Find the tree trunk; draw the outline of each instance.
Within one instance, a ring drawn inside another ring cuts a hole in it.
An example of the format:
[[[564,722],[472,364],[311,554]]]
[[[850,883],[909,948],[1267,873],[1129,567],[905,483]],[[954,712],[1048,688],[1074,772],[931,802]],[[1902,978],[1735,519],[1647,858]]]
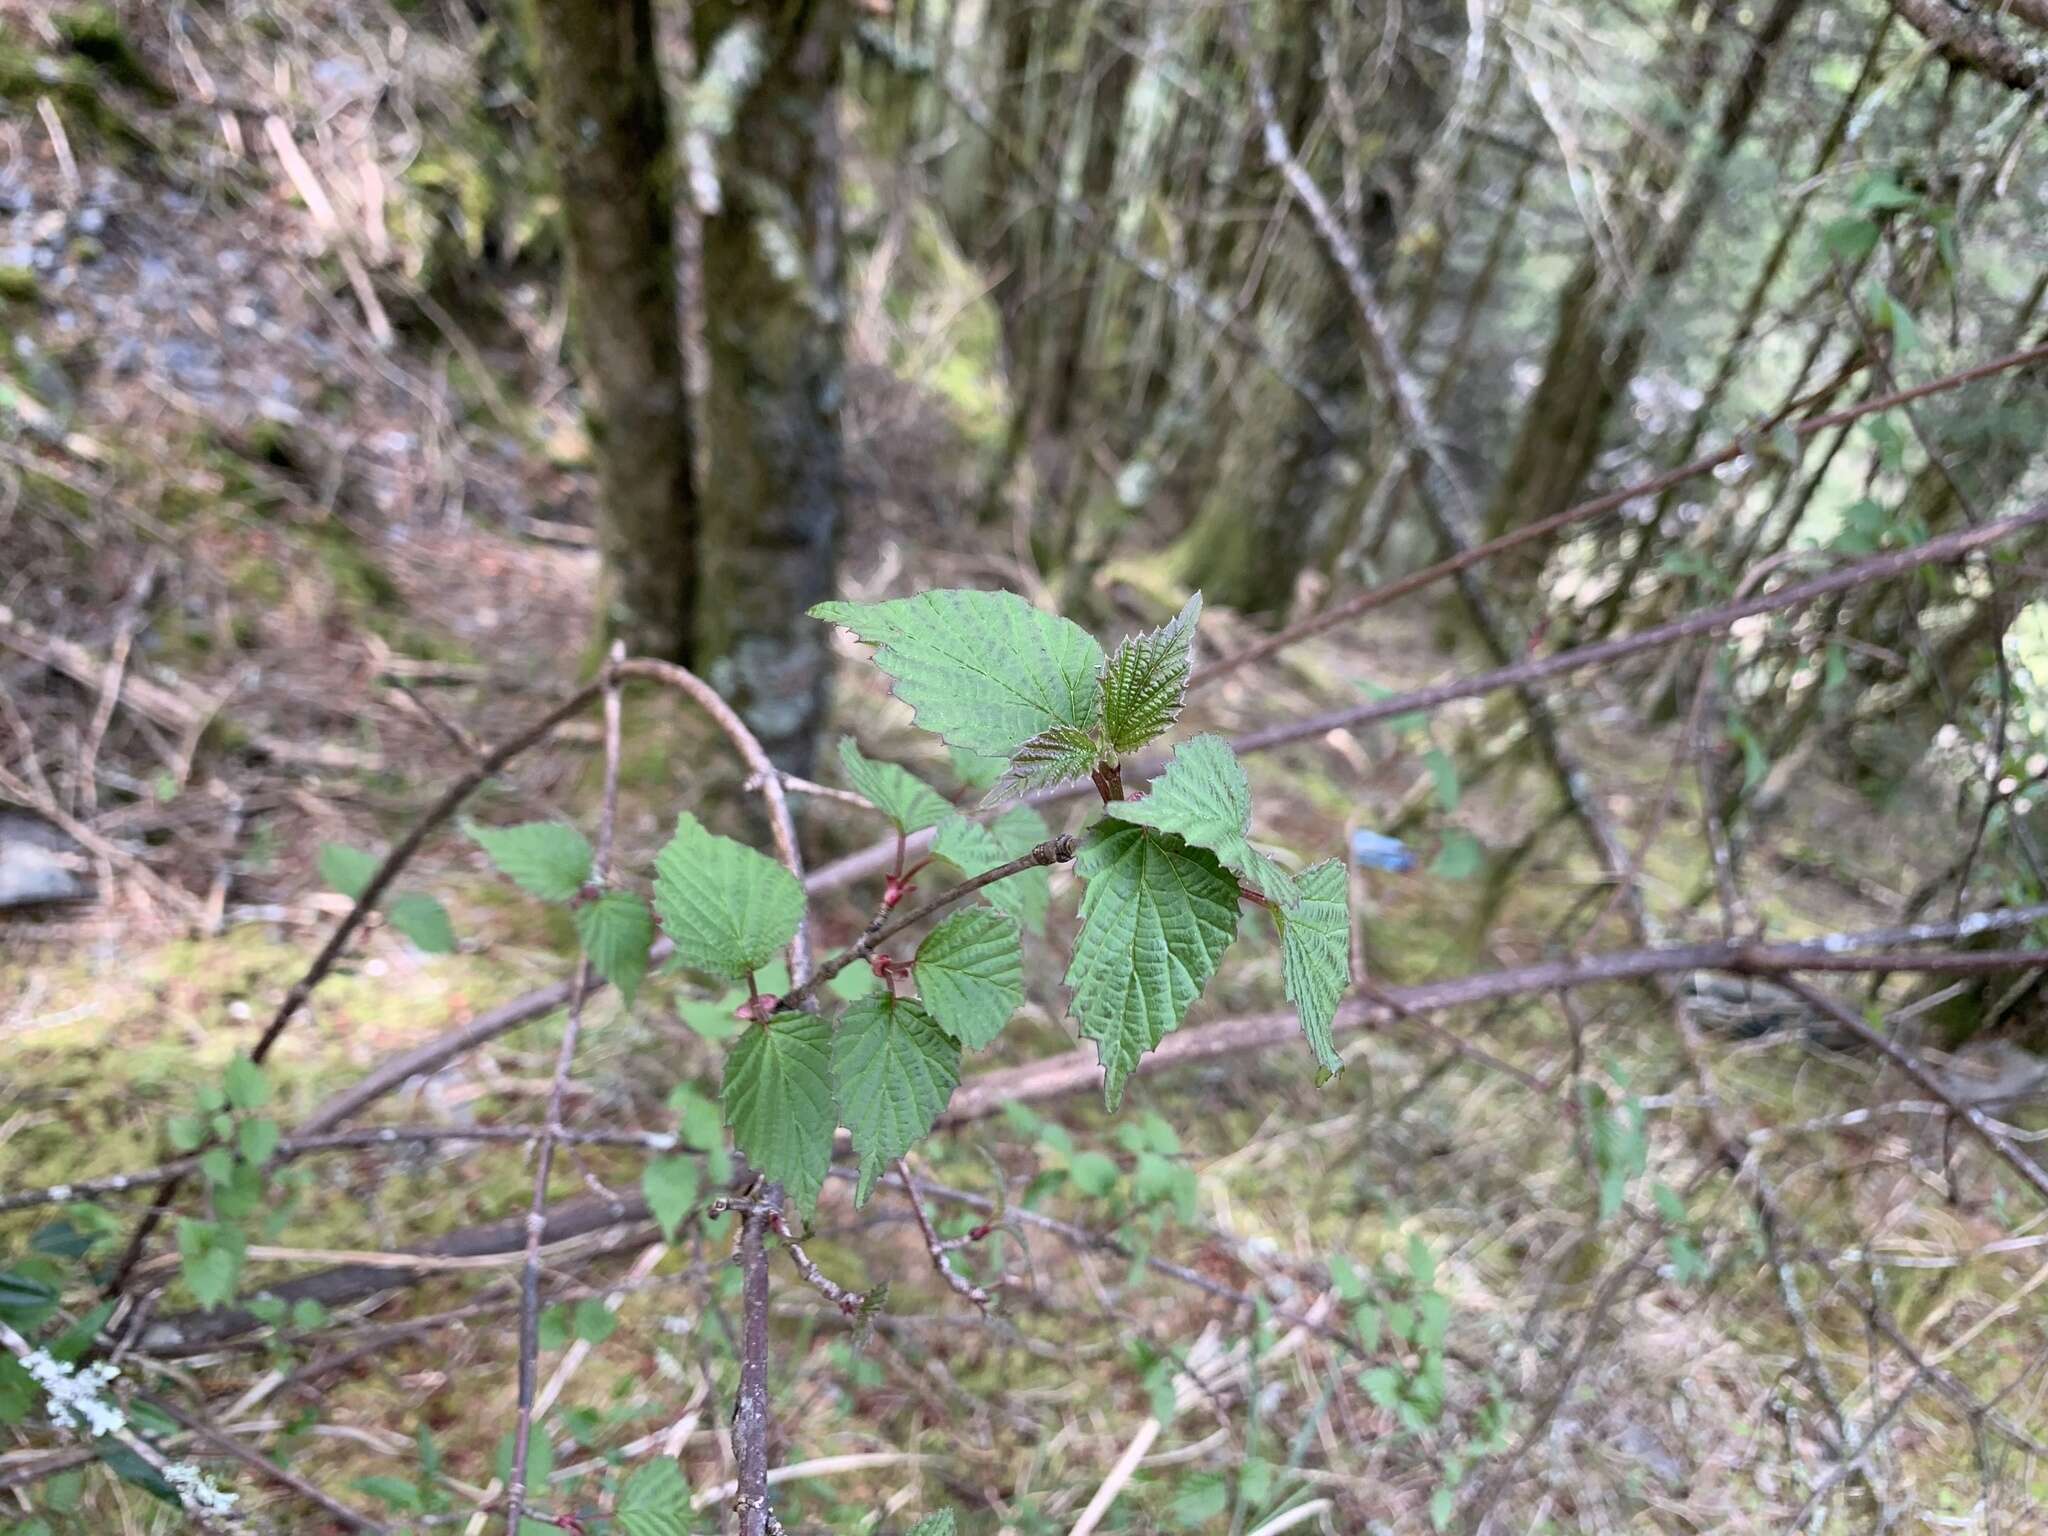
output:
[[[651,0],[533,0],[532,19],[540,75],[542,128],[560,186],[573,318],[587,425],[599,483],[598,534],[603,560],[602,627],[636,653],[691,661],[699,513],[692,474],[692,434],[680,341],[668,130],[656,55]]]
[[[1622,397],[1646,350],[1649,324],[1690,255],[1718,195],[1721,173],[1749,127],[1776,56],[1805,0],[1777,0],[1751,38],[1716,119],[1713,136],[1690,172],[1691,182],[1677,212],[1649,231],[1640,296],[1632,303],[1621,303],[1590,250],[1565,286],[1543,377],[1527,406],[1512,454],[1488,511],[1485,532],[1489,538],[1554,514],[1578,500],[1590,475],[1614,407]],[[1545,550],[1539,545],[1500,568],[1506,580],[1540,569]],[[1666,187],[1661,176],[1653,176],[1643,204],[1653,220]],[[1687,77],[1688,103],[1697,99],[1698,69]]]
[[[1337,487],[1337,472],[1344,453],[1360,451],[1356,440],[1347,444],[1316,411],[1280,380],[1262,375],[1251,384],[1252,405],[1233,431],[1218,482],[1173,553],[1175,579],[1203,591],[1208,601],[1252,615],[1284,620],[1298,580],[1314,552],[1313,534]],[[1349,302],[1334,281],[1328,281],[1306,344],[1306,371],[1325,399],[1352,399],[1359,385],[1358,346],[1349,324]]]
[[[849,17],[842,0],[788,0],[771,7],[705,0],[692,13],[699,58],[735,25],[754,29],[763,64],[719,150],[720,208],[703,223],[703,263],[708,371],[705,410],[708,449],[697,640],[706,675],[735,705],[785,771],[806,772],[824,712],[830,660],[823,627],[804,617],[808,607],[830,594],[844,493],[840,415],[843,380],[843,288],[836,90]]]

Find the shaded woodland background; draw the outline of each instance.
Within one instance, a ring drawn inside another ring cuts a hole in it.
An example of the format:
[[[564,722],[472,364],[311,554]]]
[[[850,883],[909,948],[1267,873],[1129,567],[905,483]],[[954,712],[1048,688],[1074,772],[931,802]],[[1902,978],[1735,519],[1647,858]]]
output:
[[[972,793],[809,604],[951,586],[1014,589],[1112,639],[1206,596],[1193,724],[1247,741],[1265,838],[1310,860],[1398,836],[1416,867],[1357,859],[1349,1070],[1320,1088],[1280,1006],[1278,950],[1247,942],[1117,1118],[1096,1110],[1058,985],[1074,891],[1059,875],[1026,1007],[919,1166],[958,1248],[953,1261],[1001,1298],[985,1319],[935,1279],[908,1204],[827,1199],[809,1256],[889,1304],[860,1326],[778,1268],[772,1371],[777,1514],[788,1530],[900,1532],[943,1505],[970,1531],[2037,1531],[2048,1521],[2047,1017],[2040,988],[2048,653],[2046,8],[1955,4],[1139,4],[1120,1],[180,3],[0,4],[0,1263],[61,1294],[37,1326],[81,1325],[120,1358],[135,1422],[234,1483],[255,1529],[500,1529],[515,1418],[519,1247],[574,934],[510,896],[451,825],[426,841],[392,906],[356,938],[266,1065],[283,1154],[244,1213],[235,1305],[204,1312],[167,1227],[108,1312],[94,1304],[156,1188],[70,1189],[176,1160],[176,1134],[349,910],[322,849],[387,850],[443,791],[593,674],[612,636],[716,682],[789,772],[835,787],[838,736]],[[633,1471],[673,1459],[708,1530],[729,1527],[737,1346],[731,1219],[695,1210],[666,1242],[639,1191],[651,1156],[699,1153],[706,1198],[729,1172],[715,1096],[735,998],[673,973],[588,1018],[552,1193],[581,1212],[548,1257],[530,1474],[543,1516],[615,1531]],[[626,693],[619,864],[640,870],[684,807],[758,844],[746,769],[670,694]],[[168,1530],[179,1513],[25,1411],[0,1426],[0,1530]],[[603,771],[596,717],[573,719],[483,784],[467,815],[591,821]],[[825,794],[798,793],[816,926],[835,945],[859,933],[874,902],[876,824]],[[2017,517],[1989,554],[1924,563],[1662,644],[1657,626]],[[1645,634],[1632,655],[1423,707],[1383,698]],[[1831,935],[1866,964],[1801,980],[1756,947]],[[1562,974],[1679,942],[1722,947],[1696,964]],[[1504,536],[1513,546],[1423,584],[1405,579]]]

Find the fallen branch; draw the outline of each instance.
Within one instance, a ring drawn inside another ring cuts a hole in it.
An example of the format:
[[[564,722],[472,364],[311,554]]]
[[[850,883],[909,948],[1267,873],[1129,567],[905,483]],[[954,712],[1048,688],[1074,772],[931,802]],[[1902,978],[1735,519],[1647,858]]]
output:
[[[2043,918],[2048,906],[1970,914],[1959,921],[1873,931],[1870,935],[1832,934],[1797,943],[1759,944],[1720,942],[1649,947],[1515,967],[1432,983],[1380,989],[1375,997],[1345,1003],[1332,1023],[1333,1036],[1396,1023],[1405,1016],[1441,1012],[1510,998],[1696,971],[1783,978],[1799,972],[1985,974],[2048,967],[2048,950],[1922,951],[1881,945],[1989,931]],[[1006,1104],[1043,1101],[1099,1087],[1102,1072],[1091,1047],[1083,1047],[1038,1061],[979,1075],[960,1084],[937,1127],[957,1127],[991,1116]],[[1174,1032],[1136,1064],[1135,1075],[1152,1075],[1191,1063],[1288,1045],[1299,1035],[1299,1022],[1291,1009],[1233,1017]],[[397,1267],[346,1266],[269,1288],[288,1302],[304,1294],[333,1305],[416,1283],[425,1272]],[[159,1319],[144,1335],[144,1346],[158,1353],[187,1353],[262,1326],[248,1313],[184,1313]],[[548,1208],[547,1230],[565,1239],[611,1226],[643,1223],[650,1218],[644,1199],[623,1195],[612,1201],[579,1200]],[[463,1230],[411,1252],[423,1254],[480,1255],[512,1252],[523,1242],[524,1218]],[[1988,1133],[2002,1136],[1985,1118]]]

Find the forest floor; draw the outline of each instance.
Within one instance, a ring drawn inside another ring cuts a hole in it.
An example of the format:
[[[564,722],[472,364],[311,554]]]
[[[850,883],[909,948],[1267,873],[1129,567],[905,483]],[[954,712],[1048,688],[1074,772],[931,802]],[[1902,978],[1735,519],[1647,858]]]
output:
[[[512,192],[486,217],[470,192],[488,166],[435,162],[487,37],[361,27],[343,6],[267,6],[268,28],[196,11],[182,28],[130,5],[125,81],[37,0],[0,0],[0,142],[0,681],[18,766],[0,794],[83,836],[86,900],[0,916],[0,1184],[17,1189],[162,1161],[162,1123],[242,1050],[347,903],[320,887],[321,846],[386,847],[452,778],[583,674],[591,629],[590,485],[545,254]],[[1136,1083],[1120,1120],[1079,1098],[940,1139],[933,1175],[975,1190],[1035,1180],[1041,1210],[1131,1237],[1225,1285],[1324,1309],[1330,1259],[1407,1265],[1419,1239],[1448,1310],[1454,1412],[1420,1430],[1338,1381],[1348,1362],[1311,1333],[1229,1404],[1184,1403],[1102,1529],[1247,1531],[1306,1493],[1335,1530],[1427,1530],[1432,1497],[1503,1441],[1488,1414],[1498,1394],[1532,1403],[1588,1317],[1601,1342],[1526,1458],[1503,1512],[1513,1530],[1781,1530],[1832,1465],[1824,1415],[1795,1377],[1807,1351],[1844,1387],[1842,1430],[1860,1441],[1917,1368],[1874,1341],[1858,1287],[1879,1286],[1923,1358],[2040,1435],[2048,1385],[2017,1368],[2045,1350],[2040,1227],[2006,1210],[1987,1165],[1964,1153],[1949,1187],[1923,1116],[1812,1144],[1776,1173],[1827,1263],[1806,1269],[1806,1324],[1786,1322],[1745,1201],[1708,1181],[1668,1015],[1619,988],[1570,1017],[1535,1003],[1354,1038],[1348,1071],[1319,1089],[1305,1049],[1196,1067]],[[864,1347],[798,1286],[784,1292],[782,1462],[867,1454],[787,1487],[791,1529],[892,1530],[949,1501],[974,1531],[1066,1531],[1204,1329],[1243,1322],[1119,1257],[1033,1241],[1015,1301],[985,1326],[934,1283],[902,1211],[829,1197],[816,1256],[851,1285],[890,1282],[890,1308]],[[1264,838],[1320,858],[1360,827],[1403,829],[1426,862],[1414,875],[1358,874],[1362,953],[1376,979],[1415,982],[1630,940],[1614,916],[1584,928],[1605,893],[1543,770],[1522,751],[1475,775],[1515,717],[1504,699],[1265,754],[1250,763]],[[980,282],[892,178],[858,167],[846,595],[960,584],[1043,593],[1026,557],[966,518],[1003,396]],[[282,1435],[296,1471],[366,1504],[422,1477],[415,1424],[431,1432],[453,1508],[487,1485],[513,1415],[507,1269],[445,1275],[364,1315],[382,1321],[473,1304],[474,1317],[356,1360],[322,1355],[316,1391],[290,1348],[186,1362],[219,1394],[253,1388],[235,1428]],[[565,972],[574,936],[493,881],[472,845],[439,837],[408,874],[452,913],[459,952],[436,956],[376,926],[274,1058],[278,1117],[287,1124],[375,1063]],[[555,1466],[598,1458],[695,1408],[681,1463],[698,1490],[729,1476],[727,1356],[693,1347],[726,1312],[732,1271],[703,1232],[645,1271],[628,1251],[579,1272],[562,1297],[620,1296],[623,1327],[571,1375],[551,1430]],[[394,1249],[523,1208],[531,1165],[505,1147],[321,1158],[268,1238],[302,1266],[334,1250]],[[1772,938],[1885,925],[1944,849],[1901,855],[1931,805],[1871,806],[1813,772],[1790,800],[1750,886]],[[1840,1528],[1866,1528],[1884,1503],[1917,1530],[2021,1530],[2042,1519],[2048,1471],[1924,1391],[1890,1420]],[[1232,733],[1479,666],[1430,603],[1388,609],[1201,695],[1188,724]],[[1717,932],[1693,809],[1657,819],[1675,730],[1645,727],[1620,679],[1578,693],[1570,739],[1643,857],[1646,900],[1671,935]],[[666,1127],[678,1088],[715,1097],[728,1020],[684,977],[593,1016],[577,1071],[577,1122]],[[738,773],[703,727],[652,695],[629,698],[619,853],[638,869],[685,808],[747,833]],[[1809,1048],[1796,1029],[1716,1048],[1721,1087],[1760,1127],[1826,1117],[1907,1095],[1866,1062]],[[522,1028],[390,1101],[393,1121],[536,1118],[561,1024]],[[572,725],[478,796],[481,820],[593,813],[598,737]],[[985,1067],[1070,1046],[1055,960],[1074,905],[1064,879],[1024,1012]],[[868,749],[951,780],[850,650],[835,715]],[[1191,1022],[1279,1006],[1277,949],[1247,939]],[[108,1480],[67,1511],[23,1497],[0,1515],[88,1531],[143,1527],[134,1495]],[[806,847],[818,863],[868,843],[873,830],[806,810]],[[1617,1318],[1594,1311],[1597,1279],[1657,1231]],[[632,1156],[572,1158],[561,1192],[634,1183]],[[855,886],[819,908],[824,943],[857,933],[875,893]],[[1137,1178],[1151,1155],[1188,1174],[1171,1218]],[[1112,584],[1102,597],[1133,624],[1155,622],[1163,594]],[[1216,612],[1203,642],[1227,653],[1256,632]],[[0,1217],[0,1259],[42,1225]],[[1600,1186],[1620,1168],[1623,1209],[1596,1220]]]

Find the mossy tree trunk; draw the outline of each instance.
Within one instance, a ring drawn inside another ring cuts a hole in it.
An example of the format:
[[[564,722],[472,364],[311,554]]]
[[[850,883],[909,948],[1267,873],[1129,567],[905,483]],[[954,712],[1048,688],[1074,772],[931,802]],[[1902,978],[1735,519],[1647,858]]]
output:
[[[599,484],[598,532],[604,570],[602,626],[635,653],[691,661],[698,583],[699,512],[693,477],[691,425],[680,338],[668,128],[656,54],[651,0],[532,0],[530,13],[540,75],[542,129],[560,187],[574,326],[587,421]]]
[[[719,148],[720,207],[703,222],[702,265],[709,374],[704,406],[707,441],[697,638],[700,660],[786,771],[805,771],[824,712],[830,660],[825,627],[805,617],[806,608],[830,594],[844,494],[840,413],[843,384],[843,290],[837,86],[850,17],[843,0],[777,0],[771,4],[700,0],[691,16],[700,58],[734,26],[754,29],[761,67]]]

